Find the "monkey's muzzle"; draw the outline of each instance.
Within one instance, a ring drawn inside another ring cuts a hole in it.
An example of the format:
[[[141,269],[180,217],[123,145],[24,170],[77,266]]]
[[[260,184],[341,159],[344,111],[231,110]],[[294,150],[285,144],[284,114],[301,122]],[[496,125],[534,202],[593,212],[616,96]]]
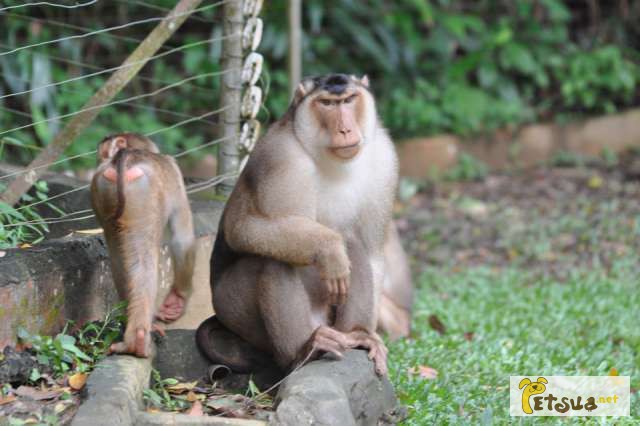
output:
[[[361,148],[360,146],[360,142],[351,145],[338,147],[333,147],[329,148],[330,152],[337,157],[346,160],[352,159],[354,157],[358,154]]]

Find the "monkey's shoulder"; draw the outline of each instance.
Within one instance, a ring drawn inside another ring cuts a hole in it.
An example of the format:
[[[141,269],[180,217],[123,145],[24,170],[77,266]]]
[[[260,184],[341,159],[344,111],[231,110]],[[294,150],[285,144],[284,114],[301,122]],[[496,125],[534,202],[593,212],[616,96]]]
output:
[[[309,158],[295,138],[277,128],[272,128],[259,140],[251,154],[246,166],[240,177],[240,181],[245,181],[249,190],[257,190],[262,187],[270,187],[281,184],[290,185],[293,177],[298,184],[305,180],[310,180],[314,169],[313,161]]]

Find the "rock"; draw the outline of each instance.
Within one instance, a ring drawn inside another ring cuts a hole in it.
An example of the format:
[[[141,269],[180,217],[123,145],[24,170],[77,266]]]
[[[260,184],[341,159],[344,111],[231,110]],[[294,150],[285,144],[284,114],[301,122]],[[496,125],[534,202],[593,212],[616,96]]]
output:
[[[531,125],[523,128],[517,139],[514,152],[514,160],[517,165],[521,167],[531,167],[546,162],[551,158],[554,151],[554,127],[550,125]]]
[[[566,146],[570,151],[584,155],[595,157],[602,155],[603,150],[607,149],[616,153],[621,152],[633,146],[640,146],[640,110],[635,109],[622,114],[618,114],[590,119],[581,124],[576,124],[568,125],[565,130]]]
[[[186,382],[198,380],[206,376],[207,369],[210,363],[200,352],[196,346],[195,341],[195,330],[175,329],[173,330],[166,330],[166,336],[157,340],[156,345],[157,349],[153,364],[162,377],[173,377]]]
[[[393,388],[387,377],[380,378],[375,374],[372,362],[368,360],[366,352],[361,350],[352,350],[347,352],[342,360],[334,360],[326,356],[319,360],[309,363],[288,377],[281,386],[276,398],[277,410],[269,424],[295,426],[302,425],[377,425],[381,421],[399,421],[397,413],[400,412]]]
[[[3,351],[3,358],[0,364],[0,383],[23,384],[27,382],[33,368],[37,366],[36,358],[24,351],[18,353],[12,346],[6,346]]]
[[[400,167],[400,175],[420,179],[424,179],[429,177],[434,173],[441,173],[456,163],[458,152],[459,139],[453,136],[445,135],[433,137],[408,140],[397,145]]]
[[[181,164],[181,168],[185,177],[186,178],[209,179],[215,177],[217,174],[217,160],[215,156],[211,154],[207,154],[198,160],[189,167],[187,164]]]
[[[486,165],[492,170],[502,170],[509,169],[512,165],[511,152],[513,148],[513,135],[511,131],[507,130],[499,130],[492,134],[485,136],[477,137],[466,140],[461,146],[461,151],[465,152]]]
[[[195,341],[195,330],[189,329],[166,330],[166,336],[155,341],[157,350],[154,357],[153,366],[160,373],[161,377],[172,377],[188,382],[202,379],[208,381],[209,367],[211,363],[199,350]],[[229,390],[245,391],[251,380],[261,390],[267,389],[282,378],[283,374],[275,367],[268,368],[249,374],[231,374],[216,379],[221,388]]]

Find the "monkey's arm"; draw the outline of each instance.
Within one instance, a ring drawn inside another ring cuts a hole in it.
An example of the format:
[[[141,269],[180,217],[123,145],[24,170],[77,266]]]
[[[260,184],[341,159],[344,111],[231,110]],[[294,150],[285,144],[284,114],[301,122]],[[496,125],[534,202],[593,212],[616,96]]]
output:
[[[345,276],[349,271],[349,263],[343,238],[340,234],[321,224],[307,217],[292,215],[275,218],[262,217],[255,215],[248,215],[243,219],[237,220],[225,227],[225,236],[230,247],[237,251],[268,257],[287,263],[300,266],[316,264],[319,268],[322,278],[330,279]]]

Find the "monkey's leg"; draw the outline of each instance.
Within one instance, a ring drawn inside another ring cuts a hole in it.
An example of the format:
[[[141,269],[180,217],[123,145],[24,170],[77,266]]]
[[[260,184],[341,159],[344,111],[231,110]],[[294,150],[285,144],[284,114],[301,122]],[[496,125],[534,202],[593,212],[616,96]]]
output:
[[[410,330],[410,313],[402,307],[397,305],[393,300],[384,293],[383,293],[380,299],[378,321],[378,330],[382,332],[386,332],[391,340],[396,340],[400,338],[409,336]]]
[[[387,373],[387,349],[382,340],[375,331],[377,298],[375,293],[381,288],[384,271],[384,262],[382,257],[372,259],[365,251],[355,244],[349,244],[349,255],[352,263],[351,286],[345,303],[339,306],[336,313],[335,329],[345,333],[347,349],[359,347],[367,349],[369,353],[369,359],[373,360],[376,372],[381,376]]]
[[[127,311],[127,323],[123,341],[112,345],[111,352],[132,354],[141,357],[149,357],[151,353],[151,336],[153,315],[158,281],[158,266],[161,242],[159,229],[151,229],[156,223],[153,218],[149,218],[150,227],[141,222],[148,218],[138,218],[137,222],[128,221],[128,227],[119,233],[116,239],[120,250],[119,254],[123,260],[128,302]]]
[[[264,266],[258,280],[258,305],[271,345],[275,360],[284,369],[289,369],[295,367],[296,362],[305,357],[307,344],[318,327],[326,323],[327,317],[326,303],[320,299],[320,294],[313,292],[322,290],[319,279],[309,281],[305,275],[317,275],[317,273],[309,268],[297,268],[278,261],[270,260],[264,260]],[[328,338],[319,339],[314,349],[339,352],[340,345]],[[326,293],[321,296],[326,299]]]
[[[186,304],[192,292],[192,284],[195,260],[196,247],[191,213],[188,202],[185,196],[181,201],[180,204],[169,218],[169,223],[171,235],[170,249],[174,267],[174,283],[172,288],[160,307],[156,316],[159,320],[167,322],[175,321],[184,314]]]
[[[109,254],[112,277],[115,286],[120,300],[126,300],[128,293],[125,271],[123,261],[123,257],[120,251],[120,245],[116,236],[118,232],[106,222],[102,226],[104,230],[104,236],[106,241]]]

